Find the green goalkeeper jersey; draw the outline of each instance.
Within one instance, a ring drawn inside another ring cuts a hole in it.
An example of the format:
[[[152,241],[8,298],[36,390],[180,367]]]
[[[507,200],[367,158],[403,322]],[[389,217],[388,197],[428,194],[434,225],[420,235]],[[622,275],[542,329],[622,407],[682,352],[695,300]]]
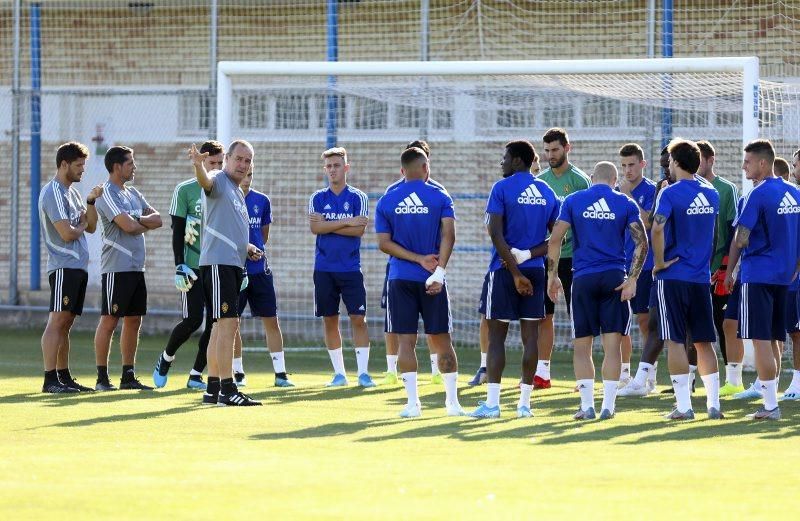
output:
[[[570,163],[567,170],[560,176],[556,175],[550,167],[539,174],[538,178],[546,183],[555,193],[562,203],[565,197],[575,192],[589,188],[591,184],[589,177],[582,171]],[[570,228],[567,233],[561,251],[561,258],[571,258],[573,254],[572,232]]]
[[[175,188],[171,202],[169,213],[173,216],[184,218],[186,222],[185,236],[191,226],[198,234],[195,242],[191,244],[184,242],[184,263],[196,271],[199,266],[200,250],[202,238],[201,224],[202,216],[201,187],[194,177],[178,184]]]
[[[738,189],[733,183],[716,175],[712,182],[712,184],[719,194],[720,202],[719,212],[717,216],[717,233],[716,242],[711,264],[711,272],[713,273],[719,269],[722,263],[722,259],[727,256],[730,237],[729,223],[735,220],[736,216],[736,207],[738,199]]]

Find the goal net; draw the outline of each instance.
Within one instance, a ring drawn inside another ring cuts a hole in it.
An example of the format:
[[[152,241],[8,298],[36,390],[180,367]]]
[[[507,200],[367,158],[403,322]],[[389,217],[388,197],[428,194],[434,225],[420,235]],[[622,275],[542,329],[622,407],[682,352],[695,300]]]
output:
[[[663,134],[711,140],[717,150],[717,173],[734,180],[741,177],[741,144],[759,135],[759,125],[776,136],[797,127],[797,104],[779,88],[762,82],[760,107],[757,58],[712,58],[704,59],[513,62],[338,62],[220,62],[218,71],[217,137],[227,144],[232,138],[245,138],[256,146],[254,187],[269,194],[273,205],[273,222],[268,253],[277,286],[280,314],[285,333],[319,345],[323,331],[313,316],[314,236],[310,233],[306,217],[309,195],[326,184],[319,155],[332,142],[347,149],[351,166],[348,182],[369,194],[371,216],[387,185],[399,179],[399,156],[407,142],[421,138],[430,143],[432,177],[444,184],[456,203],[458,241],[447,270],[456,344],[478,344],[478,301],[492,246],[484,227],[484,209],[490,186],[501,177],[499,165],[505,141],[528,138],[542,155],[541,136],[548,127],[566,127],[573,145],[569,161],[588,173],[599,160],[618,161],[618,148],[629,141],[642,144],[650,163],[645,174],[654,179],[662,177],[658,162]],[[368,318],[374,338],[380,338],[384,319],[379,304],[387,256],[378,250],[372,224],[362,240],[361,258],[368,295]],[[562,347],[570,344],[568,315],[562,301],[556,311],[556,345]],[[253,322],[244,331],[260,336],[260,324]]]

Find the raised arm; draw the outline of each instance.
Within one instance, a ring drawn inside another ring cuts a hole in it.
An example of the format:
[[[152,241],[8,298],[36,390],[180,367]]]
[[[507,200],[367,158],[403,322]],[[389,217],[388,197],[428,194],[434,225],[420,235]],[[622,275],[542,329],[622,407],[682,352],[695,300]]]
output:
[[[197,181],[206,193],[210,193],[213,187],[213,178],[209,176],[205,168],[203,161],[209,154],[207,153],[200,153],[194,144],[192,144],[188,153],[189,158],[194,166],[195,174]]]

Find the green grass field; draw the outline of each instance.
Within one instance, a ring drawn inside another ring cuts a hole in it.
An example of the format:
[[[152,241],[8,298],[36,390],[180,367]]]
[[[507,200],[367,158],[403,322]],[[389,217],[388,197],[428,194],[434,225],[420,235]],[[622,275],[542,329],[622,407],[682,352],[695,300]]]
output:
[[[39,331],[0,331],[0,390],[0,519],[179,519],[372,518],[507,519],[538,518],[695,519],[795,519],[800,448],[800,402],[784,403],[781,422],[755,423],[744,418],[757,404],[723,400],[728,419],[717,423],[702,419],[674,425],[660,418],[671,406],[670,396],[619,399],[617,417],[609,422],[576,423],[570,418],[578,403],[567,353],[554,360],[555,388],[534,394],[534,419],[515,419],[517,365],[509,366],[502,396],[503,418],[492,421],[443,417],[444,390],[421,377],[422,418],[409,421],[396,418],[406,399],[402,388],[326,390],[330,367],[326,352],[287,353],[287,365],[298,388],[286,391],[272,388],[271,365],[264,354],[247,353],[248,393],[264,401],[261,408],[201,407],[199,393],[184,388],[186,374],[194,357],[194,344],[181,348],[166,389],[149,393],[127,392],[65,396],[41,395]],[[94,382],[90,335],[73,335],[73,372],[85,385]],[[485,387],[470,389],[465,385],[479,358],[476,351],[462,352],[461,403],[470,411],[485,394]],[[149,382],[152,365],[165,340],[160,337],[143,337],[138,358],[139,377]],[[373,374],[384,368],[383,352],[372,350]],[[704,391],[700,388],[694,399],[695,411],[705,411]],[[116,346],[112,352],[112,371],[119,372],[119,355]],[[346,361],[352,376],[355,360],[350,350]],[[427,371],[427,351],[420,350],[422,365]]]

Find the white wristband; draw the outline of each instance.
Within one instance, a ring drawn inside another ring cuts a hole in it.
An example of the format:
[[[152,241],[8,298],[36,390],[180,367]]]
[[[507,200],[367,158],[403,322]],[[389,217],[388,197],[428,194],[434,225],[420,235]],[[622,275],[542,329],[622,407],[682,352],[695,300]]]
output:
[[[439,283],[443,285],[446,273],[445,269],[440,266],[437,266],[434,272],[426,281],[426,287],[430,286],[434,283]]]
[[[530,250],[520,250],[512,247],[510,251],[515,258],[517,264],[521,264],[532,258]]]

